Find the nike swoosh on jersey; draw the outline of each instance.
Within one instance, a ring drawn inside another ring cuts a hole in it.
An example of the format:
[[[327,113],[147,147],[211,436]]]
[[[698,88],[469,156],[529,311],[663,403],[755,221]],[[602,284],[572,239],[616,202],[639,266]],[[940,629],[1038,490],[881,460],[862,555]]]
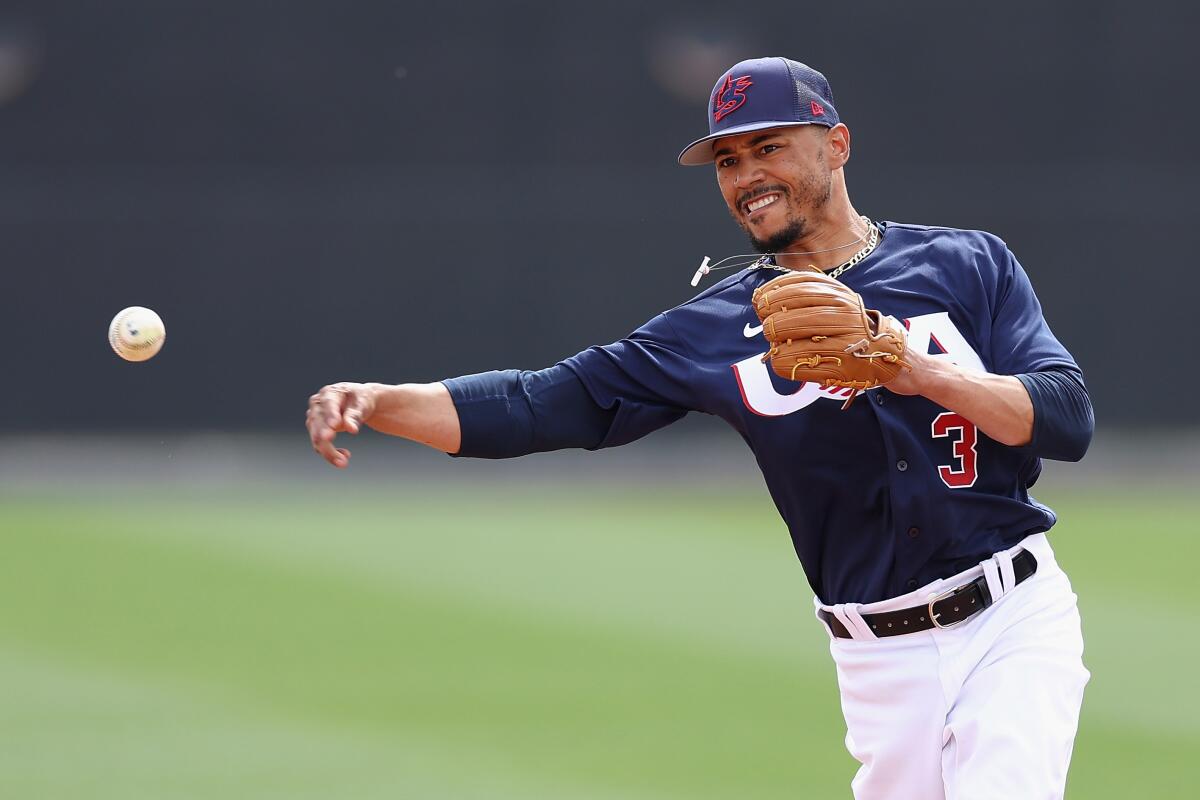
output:
[[[743,335],[747,338],[752,338],[762,333],[763,329],[763,325],[755,326],[751,326],[750,324],[746,324],[744,328]]]

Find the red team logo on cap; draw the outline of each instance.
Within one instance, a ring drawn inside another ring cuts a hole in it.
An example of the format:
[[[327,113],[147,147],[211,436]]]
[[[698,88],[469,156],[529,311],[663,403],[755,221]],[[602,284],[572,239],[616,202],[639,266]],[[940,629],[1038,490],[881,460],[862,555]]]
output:
[[[811,111],[814,116],[821,116],[825,114],[823,107],[815,101],[810,101],[810,105]]]
[[[714,120],[718,121],[741,106],[746,100],[745,90],[752,85],[751,76],[747,75],[735,78],[731,74],[727,76],[723,85],[715,94],[713,102],[713,110]]]

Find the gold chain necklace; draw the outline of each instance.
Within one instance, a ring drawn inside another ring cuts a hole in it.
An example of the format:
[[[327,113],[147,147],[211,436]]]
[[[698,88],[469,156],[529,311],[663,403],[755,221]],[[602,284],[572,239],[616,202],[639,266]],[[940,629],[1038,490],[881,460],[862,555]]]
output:
[[[879,243],[878,229],[867,216],[861,216],[862,221],[868,226],[868,231],[866,244],[848,260],[831,271],[824,273],[829,277],[835,279],[859,263],[872,253]],[[763,257],[758,264],[753,266],[768,268],[784,272],[796,271],[771,262],[772,256],[768,255]]]

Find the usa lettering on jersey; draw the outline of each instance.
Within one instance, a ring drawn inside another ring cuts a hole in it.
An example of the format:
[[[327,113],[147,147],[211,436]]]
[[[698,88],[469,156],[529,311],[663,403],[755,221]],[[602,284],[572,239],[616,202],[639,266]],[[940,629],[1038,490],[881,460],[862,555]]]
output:
[[[741,360],[731,366],[746,407],[759,416],[783,416],[800,411],[820,399],[831,399],[843,402],[851,390],[834,387],[826,389],[812,383],[803,383],[795,393],[782,394],[775,390],[770,378],[769,367],[763,360],[763,353]],[[945,358],[963,367],[986,372],[982,360],[950,319],[948,312],[939,312],[904,319],[908,333],[908,347],[926,353],[932,343],[941,351],[936,357]]]

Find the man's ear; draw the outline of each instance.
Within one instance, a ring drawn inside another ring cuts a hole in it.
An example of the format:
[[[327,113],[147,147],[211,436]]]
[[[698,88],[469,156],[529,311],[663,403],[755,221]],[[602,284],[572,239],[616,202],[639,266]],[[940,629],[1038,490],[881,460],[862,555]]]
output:
[[[840,123],[827,130],[826,139],[826,154],[832,169],[841,168],[850,158],[850,131],[844,124]]]

